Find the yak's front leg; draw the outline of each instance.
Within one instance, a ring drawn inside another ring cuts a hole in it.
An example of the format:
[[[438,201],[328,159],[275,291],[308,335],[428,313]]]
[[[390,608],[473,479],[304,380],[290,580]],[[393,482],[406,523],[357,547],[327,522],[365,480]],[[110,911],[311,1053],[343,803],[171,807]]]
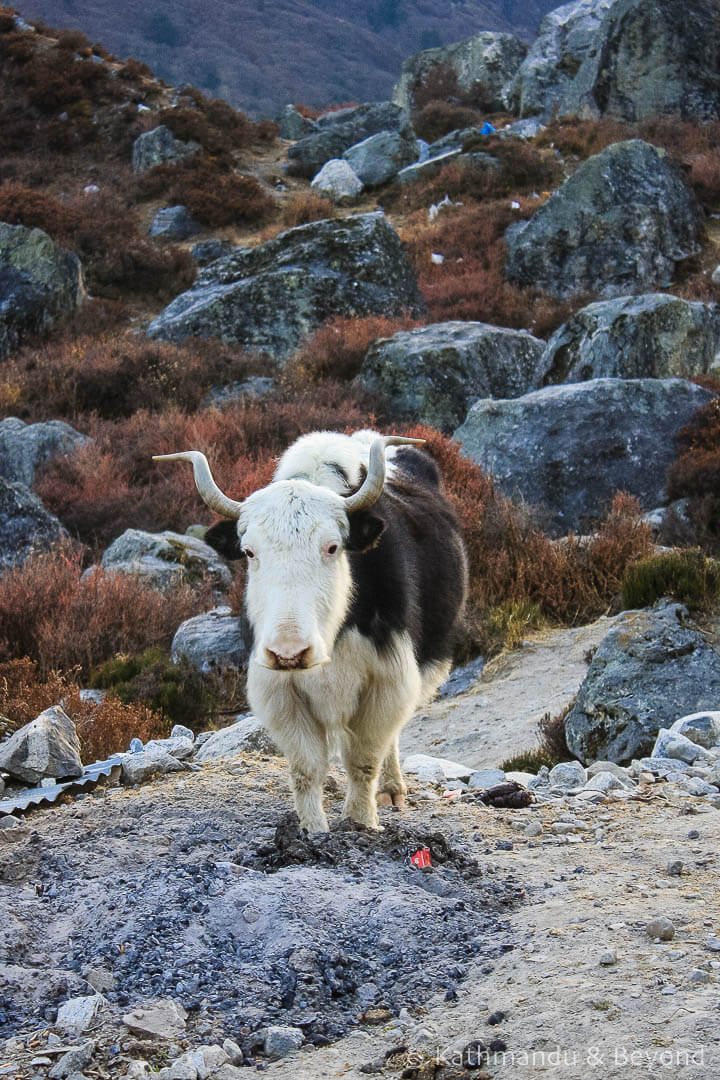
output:
[[[407,789],[401,770],[399,758],[399,736],[396,735],[382,763],[376,801],[379,807],[391,807],[402,808],[405,804]]]

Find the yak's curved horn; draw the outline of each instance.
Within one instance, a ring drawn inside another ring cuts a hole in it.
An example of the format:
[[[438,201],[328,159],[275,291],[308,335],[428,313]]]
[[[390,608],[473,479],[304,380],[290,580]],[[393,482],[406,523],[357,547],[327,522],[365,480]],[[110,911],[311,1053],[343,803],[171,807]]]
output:
[[[408,438],[397,436],[380,436],[370,445],[368,472],[364,482],[357,492],[345,497],[345,504],[348,514],[373,505],[381,495],[384,486],[386,466],[385,455],[386,446],[397,445],[423,445],[425,440]]]
[[[212,476],[208,462],[204,454],[198,451],[186,451],[177,453],[153,456],[153,460],[159,461],[178,460],[192,462],[195,482],[198,492],[206,504],[221,515],[235,520],[239,515],[242,503],[230,499],[218,488]]]

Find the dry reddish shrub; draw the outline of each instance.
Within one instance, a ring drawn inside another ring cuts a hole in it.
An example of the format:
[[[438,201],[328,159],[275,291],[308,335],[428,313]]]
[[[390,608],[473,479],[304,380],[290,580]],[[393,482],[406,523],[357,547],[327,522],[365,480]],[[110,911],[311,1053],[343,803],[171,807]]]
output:
[[[71,337],[64,340],[33,345],[12,356],[5,367],[5,384],[14,386],[14,411],[23,418],[40,418],[50,414],[73,420],[89,412],[108,419],[126,417],[142,407],[151,412],[171,407],[192,411],[198,408],[202,397],[213,385],[230,383],[262,370],[261,361],[214,339],[193,339],[178,345],[155,342],[133,334]]]
[[[271,480],[275,458],[300,435],[316,429],[353,430],[374,425],[375,419],[342,386],[329,384],[306,391],[292,389],[254,401],[244,401],[221,410],[210,409],[191,415],[174,410],[152,415],[140,410],[130,418],[115,422],[89,418],[83,429],[94,439],[94,445],[82,447],[72,455],[54,458],[40,470],[34,489],[71,532],[96,549],[102,549],[128,526],[154,531],[167,528],[183,531],[189,522],[209,523],[213,516],[197,496],[189,467],[182,464],[153,462],[152,455],[194,448],[206,453],[219,486],[233,498],[243,498]]]
[[[715,149],[714,151],[693,155],[690,161],[690,181],[699,198],[712,209],[716,209],[720,204],[720,156]]]
[[[277,210],[275,202],[254,177],[229,172],[217,161],[197,154],[178,163],[156,166],[137,180],[137,191],[141,198],[166,198],[171,203],[184,205],[196,220],[212,227],[245,224],[261,224],[271,219]]]
[[[706,550],[715,555],[720,554],[720,395],[698,410],[691,422],[681,429],[677,437],[678,457],[669,470],[667,492],[671,500],[685,498],[689,499],[688,512],[696,532],[697,539]],[[717,384],[712,380],[707,380],[710,384],[708,388],[717,389]]]
[[[407,330],[420,325],[420,320],[409,317],[393,317],[372,315],[358,318],[339,316],[327,320],[302,347],[285,368],[284,377],[293,386],[318,383],[327,379],[350,380],[359,372],[366,353],[371,344],[381,338],[390,337],[401,330]]]
[[[433,100],[422,107],[413,117],[413,123],[417,136],[431,143],[454,130],[475,126],[483,122],[483,114],[477,109],[470,107],[443,101]]]
[[[66,238],[71,236],[80,224],[81,218],[80,210],[76,205],[55,198],[41,191],[31,189],[16,183],[9,183],[0,187],[0,221],[12,224],[21,224],[29,228],[40,228],[56,238]]]
[[[499,200],[443,211],[434,224],[428,224],[426,214],[418,212],[410,216],[401,235],[413,260],[421,289],[428,308],[427,321],[478,320],[506,327],[530,329],[537,336],[546,337],[578,307],[590,302],[591,297],[576,298],[572,301],[557,301],[545,294],[512,286],[505,279],[506,248],[504,238],[505,230],[510,223],[528,216],[540,204],[538,200],[519,198],[520,210],[512,209],[509,200]],[[434,253],[443,254],[444,262],[437,266],[430,257]]]
[[[32,721],[47,708],[59,704],[70,688],[75,686],[75,672],[61,674],[56,671],[51,671],[42,679],[37,672],[37,662],[27,657],[0,663],[0,714],[7,716],[16,727],[20,727]]]
[[[564,119],[560,121],[552,121],[537,137],[535,141],[538,146],[556,148],[562,155],[573,156],[583,159],[599,153],[609,145],[616,142],[620,142],[633,137],[631,126],[609,119],[592,120]]]
[[[101,662],[119,653],[137,653],[152,644],[169,644],[181,621],[213,605],[210,586],[183,586],[164,593],[151,589],[133,577],[120,574],[106,574],[98,567],[84,574],[82,552],[64,543],[50,552],[37,555],[6,574],[0,581],[0,659],[7,660],[29,657],[37,662],[40,674],[44,677],[54,670],[78,669],[86,675]]]
[[[337,217],[337,209],[334,203],[328,199],[309,191],[296,194],[283,205],[281,219],[283,226],[290,228],[315,221]]]
[[[108,697],[99,705],[81,701],[77,691],[68,695],[65,708],[75,724],[81,748],[81,759],[85,764],[105,759],[116,753],[126,750],[132,738],[138,738],[144,743],[155,738],[165,738],[170,734],[171,722],[141,703],[124,704],[114,697]]]

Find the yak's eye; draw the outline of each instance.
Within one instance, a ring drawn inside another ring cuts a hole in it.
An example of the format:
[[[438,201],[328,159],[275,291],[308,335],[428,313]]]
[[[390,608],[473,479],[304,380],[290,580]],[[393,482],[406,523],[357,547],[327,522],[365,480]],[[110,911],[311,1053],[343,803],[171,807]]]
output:
[[[328,556],[332,556],[336,554],[339,546],[337,542],[331,542],[326,544],[324,548],[324,553]]]
[[[246,547],[243,550],[244,555],[250,560],[255,559],[255,552],[251,549]]]

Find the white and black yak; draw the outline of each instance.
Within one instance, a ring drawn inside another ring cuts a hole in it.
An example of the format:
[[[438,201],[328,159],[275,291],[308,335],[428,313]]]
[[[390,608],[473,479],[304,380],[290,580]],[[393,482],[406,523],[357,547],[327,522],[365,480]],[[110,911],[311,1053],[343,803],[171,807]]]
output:
[[[436,463],[411,440],[364,431],[350,436],[324,431],[301,437],[281,458],[272,483],[238,503],[217,488],[204,455],[197,451],[158,456],[157,460],[190,460],[199,492],[209,506],[234,523],[221,523],[208,530],[207,539],[226,555],[247,558],[246,610],[254,638],[248,673],[249,705],[289,760],[291,782],[301,826],[311,832],[328,830],[321,799],[330,750],[338,744],[348,779],[343,815],[372,828],[378,828],[377,803],[401,806],[406,792],[398,757],[398,739],[403,726],[447,676],[455,632],[463,609],[467,585],[466,557],[456,516],[444,495]]]

